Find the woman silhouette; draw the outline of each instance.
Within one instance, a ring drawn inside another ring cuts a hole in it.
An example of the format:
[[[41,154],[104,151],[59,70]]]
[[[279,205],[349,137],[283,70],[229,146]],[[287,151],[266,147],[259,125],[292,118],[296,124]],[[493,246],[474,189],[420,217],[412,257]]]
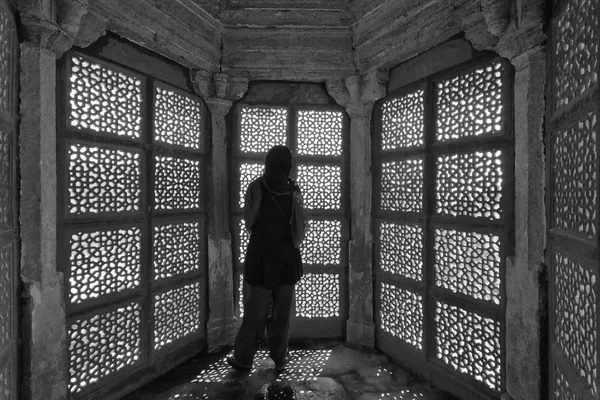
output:
[[[302,195],[299,187],[290,177],[294,164],[293,153],[285,146],[274,146],[267,153],[265,163],[265,173],[249,184],[245,195],[244,216],[246,227],[251,234],[246,253],[244,271],[245,282],[244,309],[245,313],[234,343],[234,355],[226,360],[237,371],[250,371],[266,325],[271,359],[275,362],[276,372],[282,372],[289,358],[288,346],[290,322],[293,305],[295,286],[302,276],[302,265],[299,247],[304,237],[305,225]],[[273,303],[271,318],[267,319],[271,299]]]

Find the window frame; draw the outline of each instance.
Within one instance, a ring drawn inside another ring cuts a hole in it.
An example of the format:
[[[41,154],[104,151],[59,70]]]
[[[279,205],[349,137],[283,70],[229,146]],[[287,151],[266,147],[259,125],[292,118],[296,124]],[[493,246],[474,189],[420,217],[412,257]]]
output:
[[[335,210],[313,209],[305,209],[306,220],[336,220],[341,222],[340,265],[303,264],[304,274],[322,274],[327,273],[339,275],[339,315],[334,317],[296,317],[296,305],[294,305],[291,327],[291,338],[345,338],[346,322],[348,315],[348,294],[349,238],[350,224],[348,216],[349,210],[349,137],[349,119],[343,107],[329,104],[287,104],[263,102],[244,102],[243,100],[233,105],[230,132],[232,132],[229,153],[231,157],[230,169],[231,185],[230,206],[234,275],[234,296],[235,316],[241,321],[241,289],[244,266],[240,259],[240,241],[238,232],[243,215],[243,209],[239,207],[240,180],[239,167],[243,162],[254,162],[264,166],[265,153],[244,153],[240,151],[240,141],[241,123],[240,112],[243,107],[256,108],[283,108],[287,110],[286,144],[294,153],[296,160],[296,166],[303,164],[318,165],[340,165],[341,172],[340,208]],[[342,141],[341,156],[331,156],[297,155],[297,113],[301,110],[329,111],[342,112]],[[297,178],[297,167],[292,177]]]
[[[495,55],[483,55],[423,78],[392,91],[377,103],[374,109],[372,128],[373,158],[373,220],[375,307],[376,336],[379,347],[399,361],[406,360],[419,373],[435,382],[443,382],[455,392],[471,395],[497,396],[505,390],[506,350],[505,338],[506,326],[506,283],[505,274],[507,258],[514,255],[514,130],[513,93],[514,70],[508,61]],[[502,83],[506,85],[502,95],[504,123],[502,135],[467,136],[445,142],[436,142],[437,96],[436,83],[500,62],[505,72]],[[504,167],[502,200],[503,218],[496,221],[464,216],[439,215],[436,211],[436,158],[440,156],[491,150],[503,150]],[[500,249],[500,304],[476,299],[435,285],[434,257],[435,228],[444,228],[461,232],[497,233],[500,237],[502,245]],[[437,357],[436,330],[436,306],[437,302],[459,307],[464,310],[498,321],[500,325],[500,384],[498,392],[468,375],[457,371]],[[422,263],[422,280],[419,281],[381,270],[381,232],[380,227],[382,222],[413,224],[420,226],[423,232]],[[412,92],[423,88],[423,145],[389,151],[382,151],[382,106],[386,102]],[[382,330],[381,313],[381,286],[382,282],[423,296],[423,333],[421,350]],[[408,159],[412,157],[423,157],[422,196],[421,212],[384,211],[381,206],[382,176],[382,162]]]
[[[140,311],[139,332],[139,358],[133,363],[88,384],[78,392],[69,392],[74,399],[103,398],[108,395],[125,394],[171,368],[205,347],[207,308],[207,215],[207,177],[209,130],[209,112],[202,99],[192,92],[173,83],[126,65],[88,49],[72,49],[57,64],[57,99],[67,99],[57,103],[57,263],[64,276],[65,300],[67,323],[67,343],[71,342],[68,331],[74,322],[96,315],[101,315],[132,304],[139,304]],[[111,69],[135,76],[141,80],[141,134],[139,139],[72,127],[69,122],[71,84],[69,78],[71,58],[74,54]],[[91,147],[103,147],[138,152],[140,156],[140,208],[134,212],[101,212],[94,214],[70,215],[68,210],[69,170],[69,146],[70,142],[79,142]],[[70,236],[76,232],[104,232],[112,229],[122,229],[136,226],[140,231],[140,281],[136,287],[93,298],[80,303],[72,303],[70,299]],[[159,86],[180,95],[192,98],[200,103],[201,138],[198,150],[154,140],[154,114],[156,90]],[[199,265],[195,270],[158,280],[154,277],[154,229],[156,225],[171,222],[191,222],[199,223]],[[199,162],[200,207],[191,209],[155,210],[154,200],[156,157],[161,155],[191,159]],[[198,284],[200,297],[198,326],[196,330],[155,349],[155,302],[158,295]],[[136,377],[135,384],[131,384],[132,375]]]

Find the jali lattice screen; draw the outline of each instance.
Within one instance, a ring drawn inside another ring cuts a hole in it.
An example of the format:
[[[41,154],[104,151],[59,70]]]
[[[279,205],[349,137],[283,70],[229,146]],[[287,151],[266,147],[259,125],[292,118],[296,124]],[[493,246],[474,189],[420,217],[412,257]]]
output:
[[[237,290],[239,315],[243,315],[243,275],[245,251],[250,238],[241,214],[244,203],[244,195],[250,182],[263,174],[266,152],[274,145],[287,145],[295,154],[297,165],[295,177],[302,190],[309,227],[306,239],[301,249],[305,275],[297,286],[295,312],[291,334],[297,337],[342,336],[342,323],[346,311],[345,288],[347,266],[345,245],[346,229],[344,192],[346,179],[344,169],[346,120],[345,114],[338,108],[319,106],[293,106],[283,107],[239,104],[236,109],[238,132],[234,157],[237,161],[233,179],[235,196],[232,208],[235,215],[232,219],[232,231],[236,232],[235,251],[238,291]]]
[[[598,332],[600,290],[598,283],[600,273],[599,246],[599,161],[600,109],[598,76],[600,72],[600,0],[563,0],[556,1],[551,24],[551,43],[548,60],[550,66],[547,126],[547,162],[548,248],[546,252],[550,278],[549,309],[550,333],[549,399],[573,399],[598,398],[600,383],[598,368],[600,362],[598,348]]]
[[[204,332],[205,284],[203,191],[205,124],[205,108],[200,99],[185,91],[142,74],[87,55],[73,52],[67,56],[62,70],[61,91],[65,100],[58,126],[61,139],[59,182],[63,182],[59,213],[61,219],[59,259],[66,277],[69,353],[69,390],[73,398],[103,398],[135,371],[145,368],[163,368],[152,365],[167,355],[187,347],[202,348]]]
[[[482,393],[498,397],[504,386],[504,277],[505,259],[513,250],[513,187],[512,79],[510,66],[501,59],[487,60],[470,63],[428,78],[392,93],[376,107],[375,163],[377,167],[375,178],[377,215],[375,227],[378,337],[381,349],[398,358],[403,359],[430,377],[434,369]]]

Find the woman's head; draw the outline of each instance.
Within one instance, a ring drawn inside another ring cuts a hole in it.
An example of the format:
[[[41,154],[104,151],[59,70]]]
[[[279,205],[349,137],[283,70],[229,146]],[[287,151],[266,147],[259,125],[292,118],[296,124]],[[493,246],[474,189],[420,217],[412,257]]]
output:
[[[278,145],[272,147],[267,153],[265,161],[265,172],[267,175],[278,176],[285,176],[285,178],[289,177],[293,169],[294,159],[293,155],[290,149],[282,145]]]

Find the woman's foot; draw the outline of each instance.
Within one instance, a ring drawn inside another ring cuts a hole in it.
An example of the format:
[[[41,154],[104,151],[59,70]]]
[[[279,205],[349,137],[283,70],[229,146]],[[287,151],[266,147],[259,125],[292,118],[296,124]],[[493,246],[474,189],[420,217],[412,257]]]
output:
[[[288,349],[284,358],[281,362],[278,363],[277,361],[275,364],[275,371],[278,373],[280,373],[284,372],[287,365],[291,357]]]
[[[234,357],[228,357],[226,360],[228,364],[238,372],[249,372],[251,371],[251,367],[245,366],[237,361]]]

